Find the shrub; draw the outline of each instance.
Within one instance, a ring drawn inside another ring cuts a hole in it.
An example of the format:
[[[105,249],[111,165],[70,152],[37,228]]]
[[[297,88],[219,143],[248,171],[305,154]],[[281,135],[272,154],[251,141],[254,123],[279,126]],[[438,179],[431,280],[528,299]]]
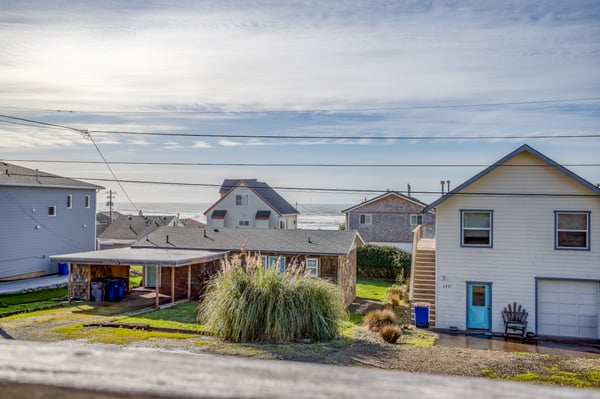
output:
[[[301,266],[288,265],[284,274],[278,274],[278,264],[266,269],[261,265],[260,256],[246,257],[246,268],[242,267],[240,256],[224,260],[222,270],[209,283],[206,295],[198,310],[198,319],[216,336],[222,339],[240,342],[279,342],[297,339],[308,339],[316,341],[330,340],[339,334],[343,327],[341,322],[347,318],[338,286],[323,280],[309,277]]]
[[[381,329],[380,334],[383,339],[387,342],[393,344],[397,342],[398,340],[402,335],[402,330],[399,326],[395,325],[386,325]]]
[[[393,285],[388,291],[388,299],[390,303],[394,306],[398,306],[400,302],[404,297],[404,289],[401,287],[397,285]]]
[[[381,309],[372,311],[366,314],[363,319],[363,323],[368,326],[369,330],[375,332],[380,331],[381,328],[387,325],[392,325],[396,324],[397,320],[397,316],[393,311],[386,309]]]
[[[410,275],[411,259],[410,254],[398,248],[391,246],[381,246],[369,244],[357,247],[357,273],[359,277],[376,278],[382,278],[390,280],[395,280],[399,274],[407,276]]]

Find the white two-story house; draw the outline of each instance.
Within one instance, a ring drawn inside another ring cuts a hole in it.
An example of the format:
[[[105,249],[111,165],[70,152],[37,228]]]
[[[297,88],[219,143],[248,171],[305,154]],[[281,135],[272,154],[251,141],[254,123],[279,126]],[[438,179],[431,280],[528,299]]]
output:
[[[225,227],[234,228],[296,229],[298,212],[295,208],[268,185],[255,179],[225,179],[220,189],[221,198],[205,212],[208,227],[219,228]]]
[[[502,309],[515,302],[525,307],[528,313],[528,331],[541,335],[600,339],[600,189],[527,145],[523,145],[428,206],[423,211],[436,211],[436,238],[432,241],[415,239],[415,265],[411,283],[414,289],[413,302],[426,300],[432,304],[436,328],[498,332],[504,332]],[[430,283],[433,293],[420,290]]]

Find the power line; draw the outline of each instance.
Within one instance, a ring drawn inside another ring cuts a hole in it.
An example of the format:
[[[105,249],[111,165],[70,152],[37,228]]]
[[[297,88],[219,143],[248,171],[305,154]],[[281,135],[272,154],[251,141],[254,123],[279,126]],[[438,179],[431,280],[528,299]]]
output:
[[[112,165],[128,165],[151,166],[196,166],[235,167],[316,167],[353,168],[357,167],[386,168],[444,168],[453,167],[460,168],[483,167],[489,167],[489,164],[406,164],[384,163],[356,163],[352,164],[332,163],[226,163],[204,162],[153,162],[131,161],[107,161]],[[104,164],[104,161],[64,160],[17,159],[2,159],[2,161],[11,162],[57,163],[62,164]],[[557,166],[546,164],[541,165],[521,164],[504,164],[499,167],[547,167],[554,168]],[[560,166],[577,167],[600,167],[599,163],[564,163]]]
[[[592,138],[596,138],[600,137],[599,133],[580,134],[576,135],[572,134],[527,136],[523,135],[495,136],[400,136],[396,135],[392,136],[346,136],[324,135],[275,135],[253,134],[216,134],[194,133],[170,133],[148,132],[115,131],[107,130],[92,130],[90,132],[106,134],[131,135],[159,136],[180,137],[224,138],[266,139],[283,139],[287,140],[308,139],[354,140],[426,140],[430,141],[475,140],[506,139],[557,139]]]
[[[521,135],[468,136],[401,136],[397,135],[391,136],[375,136],[377,135],[365,136],[317,135],[276,135],[254,134],[218,134],[196,133],[171,133],[149,132],[140,132],[109,130],[90,130],[32,120],[0,114],[1,117],[32,123],[40,124],[36,127],[51,128],[58,128],[78,132],[85,135],[93,133],[123,135],[137,135],[152,136],[175,137],[229,138],[262,139],[279,139],[284,140],[313,139],[346,140],[412,140],[445,141],[461,140],[466,141],[500,139],[565,139],[588,138],[600,138],[600,133],[574,134],[546,135],[537,135],[533,136]]]
[[[599,198],[600,194],[575,194],[553,193],[505,193],[483,192],[464,192],[450,193],[454,195],[467,196],[498,196],[503,197],[507,196],[522,197],[549,197],[572,198]],[[336,188],[300,187],[272,186],[271,188],[284,191],[317,192],[342,193],[383,193],[392,192],[388,189],[383,190],[379,189],[358,189]],[[170,182],[164,181],[142,180],[126,180],[122,179],[119,181],[135,184],[163,185],[170,186],[195,187],[221,187],[221,184],[207,183]],[[79,180],[97,181],[106,182],[114,182],[114,179],[70,176],[68,178]],[[411,190],[411,194],[440,194],[439,191],[419,191]],[[264,189],[264,187],[254,186],[250,183],[247,187],[259,190]],[[14,176],[27,176],[31,177],[36,175],[30,174],[11,174]],[[407,190],[393,190],[397,193],[406,194]],[[50,178],[62,178],[58,176],[44,176]]]
[[[391,106],[356,108],[323,108],[283,110],[284,109],[258,110],[194,110],[190,109],[182,110],[115,111],[93,110],[89,111],[77,110],[55,109],[21,107],[0,105],[1,108],[26,110],[44,112],[69,113],[108,114],[214,114],[256,114],[279,113],[337,113],[360,112],[394,111],[409,110],[432,109],[442,109],[509,106],[526,105],[561,103],[584,102],[595,101],[600,100],[600,97],[582,97],[578,98],[514,101],[485,103],[446,104],[434,105],[395,106]]]

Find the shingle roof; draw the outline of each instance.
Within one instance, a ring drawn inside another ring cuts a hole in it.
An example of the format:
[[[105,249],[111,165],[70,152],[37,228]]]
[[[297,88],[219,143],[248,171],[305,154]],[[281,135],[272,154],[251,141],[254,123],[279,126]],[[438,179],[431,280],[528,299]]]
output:
[[[391,191],[380,195],[376,197],[341,211],[343,213],[356,210],[364,206],[372,203],[386,197],[387,196],[391,196],[415,203],[415,204],[424,208],[428,205],[419,200],[413,197],[405,195],[395,191]]]
[[[224,218],[227,212],[227,210],[214,210],[212,213],[212,218]]]
[[[136,241],[144,237],[145,240],[146,228],[146,219],[149,220],[148,228],[148,232],[152,232],[162,226],[167,225],[172,222],[175,216],[150,216],[128,215],[120,215],[111,225],[98,236],[98,239],[112,239],[131,240]]]
[[[364,243],[357,231],[313,230],[239,229],[228,228],[212,229],[190,229],[179,227],[161,227],[150,234],[148,242],[144,239],[137,242],[131,247],[149,247],[229,251],[238,251],[243,247],[249,251],[269,253],[330,255],[347,255],[357,243]]]
[[[265,210],[257,210],[255,218],[258,219],[267,219],[270,217],[271,211]]]
[[[273,209],[280,214],[299,214],[299,212],[288,202],[265,182],[261,182],[256,179],[225,179],[219,191],[223,197],[233,189],[241,184],[244,184],[254,191],[258,195]],[[205,214],[220,201],[219,199]]]
[[[54,187],[78,189],[103,189],[104,187],[73,179],[59,176],[45,172],[24,167],[4,162],[0,162],[0,185],[7,186],[23,186],[46,187]]]
[[[179,220],[180,224],[181,224],[186,227],[201,228],[206,227],[207,225],[194,219],[190,218],[180,218]]]
[[[558,163],[526,144],[524,144],[518,148],[479,173],[457,187],[427,206],[422,212],[426,212],[431,210],[451,197],[460,192],[513,158],[522,153],[526,152],[536,157],[547,164],[552,166],[557,170],[563,173],[594,192],[600,195],[600,188],[594,185]]]

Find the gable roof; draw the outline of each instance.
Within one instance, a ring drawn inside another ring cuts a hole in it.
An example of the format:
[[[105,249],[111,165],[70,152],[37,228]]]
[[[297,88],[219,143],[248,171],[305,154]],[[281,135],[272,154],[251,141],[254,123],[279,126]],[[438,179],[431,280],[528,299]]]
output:
[[[104,187],[77,180],[56,175],[4,162],[0,162],[0,186],[44,187],[55,188],[84,189],[103,189]]]
[[[177,217],[173,216],[150,216],[128,215],[121,215],[111,224],[98,237],[99,240],[109,240],[113,239],[124,240],[130,240],[134,242],[145,237],[146,231],[146,220],[149,220],[148,228],[148,232],[152,232],[162,226],[168,225],[170,223]]]
[[[242,185],[244,185],[250,189],[270,207],[280,215],[291,214],[300,214],[297,210],[266,183],[258,181],[257,179],[225,179],[219,191],[221,193],[222,197],[203,213],[206,215],[214,208],[236,188]]]
[[[371,204],[384,198],[389,196],[408,201],[413,203],[423,208],[428,205],[413,197],[407,196],[398,192],[394,191],[390,191],[369,200],[363,202],[352,207],[343,210],[340,212],[344,213],[352,211],[359,209],[364,206]]]
[[[431,210],[457,193],[458,193],[495,170],[502,165],[515,157],[525,152],[529,153],[547,164],[552,166],[557,170],[563,173],[574,180],[598,194],[600,194],[600,188],[594,185],[558,163],[534,149],[528,145],[524,144],[515,150],[493,164],[468,180],[427,206],[422,212],[426,212]]]
[[[355,242],[364,243],[357,231],[315,230],[253,229],[221,228],[217,229],[193,229],[165,226],[156,230],[149,235],[148,241],[142,239],[131,247],[144,247],[190,249],[226,251],[239,251],[243,248],[252,252],[292,254],[347,255],[355,246]]]

